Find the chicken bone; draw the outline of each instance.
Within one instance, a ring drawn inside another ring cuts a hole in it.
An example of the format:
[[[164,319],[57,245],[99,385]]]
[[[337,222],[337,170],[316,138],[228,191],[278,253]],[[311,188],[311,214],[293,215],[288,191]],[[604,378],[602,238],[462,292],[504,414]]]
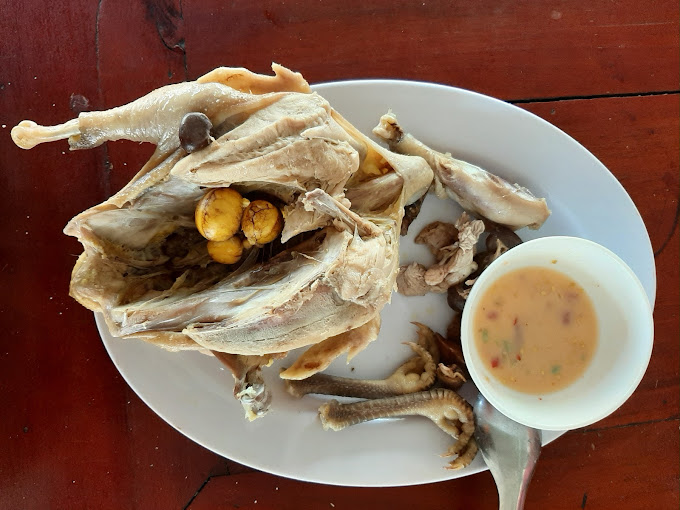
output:
[[[284,357],[286,353],[263,356],[248,356],[231,354],[215,351],[210,351],[218,360],[230,370],[235,381],[234,392],[235,398],[240,401],[244,408],[246,417],[251,421],[267,414],[271,401],[271,394],[264,382],[261,371],[263,366],[269,366],[276,359]]]
[[[446,365],[443,363],[438,363],[436,374],[439,385],[452,390],[459,390],[467,380],[464,370],[456,364]]]

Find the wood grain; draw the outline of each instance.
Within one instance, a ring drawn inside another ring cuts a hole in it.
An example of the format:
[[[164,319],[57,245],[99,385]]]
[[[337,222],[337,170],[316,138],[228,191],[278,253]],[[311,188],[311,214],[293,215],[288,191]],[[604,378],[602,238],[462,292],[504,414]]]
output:
[[[99,339],[91,314],[68,296],[69,275],[81,248],[78,242],[63,235],[62,229],[71,216],[107,198],[114,186],[120,187],[131,175],[112,178],[107,145],[88,151],[69,152],[66,142],[43,145],[29,152],[16,148],[9,138],[9,129],[25,117],[49,124],[63,122],[85,109],[102,109],[118,101],[132,99],[116,84],[121,83],[120,64],[129,53],[120,53],[116,64],[103,73],[97,59],[127,49],[106,27],[107,4],[84,2],[53,2],[48,13],[38,1],[12,4],[13,16],[0,16],[0,34],[14,34],[0,45],[3,58],[0,98],[3,107],[0,134],[0,239],[0,320],[6,335],[0,349],[0,404],[6,411],[0,421],[0,508],[130,508],[135,503],[144,508],[172,508],[187,501],[218,463],[216,457],[170,428],[138,400],[114,368]],[[126,40],[134,47],[137,36],[150,33],[154,36],[137,47],[138,67],[130,70],[138,86],[135,95],[162,84],[150,71],[155,65],[154,54],[168,60],[160,40],[151,30],[142,6],[125,25],[135,35]],[[111,150],[128,150],[136,167],[144,160],[137,144],[111,144]],[[123,11],[115,10],[121,25]],[[38,29],[40,38],[28,32]],[[1,12],[11,12],[6,4]]]
[[[617,97],[596,100],[583,100],[522,104],[521,106],[559,127],[586,147],[614,174],[636,204],[646,202],[640,212],[647,227],[654,252],[658,251],[666,240],[673,226],[678,200],[680,153],[678,134],[678,119],[680,115],[680,94],[669,94],[657,96]]]
[[[672,474],[677,459],[666,452],[678,450],[677,421],[665,421],[660,423],[637,426],[632,434],[627,428],[613,429],[607,433],[596,431],[573,431],[542,452],[527,498],[525,510],[549,508],[555,510],[580,508],[595,509],[627,508],[634,509],[649,508],[652,501],[654,508],[673,508],[677,501],[677,475]],[[298,510],[328,508],[335,509],[369,508],[373,510],[389,510],[414,506],[433,508],[493,510],[498,508],[498,498],[493,480],[488,471],[471,477],[415,487],[387,488],[357,488],[333,487],[290,480],[262,473],[249,473],[211,478],[199,495],[189,506],[190,510],[221,508]],[[625,462],[616,470],[611,465],[621,462],[621,448],[636,462]],[[640,470],[640,465],[648,465],[659,464],[659,470]]]
[[[218,65],[239,66],[246,62],[251,69],[266,72],[272,60],[304,72],[308,79],[315,82],[355,78],[401,78],[445,83],[477,91],[504,99],[516,99],[613,94],[660,90],[678,90],[678,9],[676,1],[640,2],[633,0],[588,2],[587,7],[566,1],[547,1],[517,2],[510,0],[469,2],[438,0],[419,2],[396,0],[391,2],[352,0],[341,2],[278,2],[269,0],[258,2],[209,0],[184,2],[184,30],[189,76],[195,77]]]
[[[615,414],[587,429],[571,432],[544,449],[526,508],[677,508],[679,501],[678,433],[679,243],[678,230],[679,34],[678,1],[514,2],[510,1],[318,2],[154,0],[98,1],[11,2],[0,0],[0,106],[0,323],[5,334],[0,347],[0,461],[0,508],[185,508],[232,507],[283,508],[379,508],[411,506],[494,509],[497,499],[489,473],[426,486],[384,489],[353,489],[307,484],[268,475],[217,456],[183,437],[149,410],[128,387],[113,366],[98,337],[92,316],[68,296],[69,274],[81,246],[60,232],[72,215],[106,198],[126,183],[151,153],[152,146],[118,141],[89,151],[69,152],[65,141],[22,152],[9,139],[9,128],[27,117],[45,124],[63,122],[83,111],[120,105],[162,85],[196,77],[218,65],[244,66],[265,73],[273,60],[302,71],[311,82],[353,78],[384,77],[434,81],[475,90],[507,100],[522,100],[521,106],[560,127],[594,153],[622,183],[641,212],[656,252],[658,281],[654,353],[645,378],[630,400]]]

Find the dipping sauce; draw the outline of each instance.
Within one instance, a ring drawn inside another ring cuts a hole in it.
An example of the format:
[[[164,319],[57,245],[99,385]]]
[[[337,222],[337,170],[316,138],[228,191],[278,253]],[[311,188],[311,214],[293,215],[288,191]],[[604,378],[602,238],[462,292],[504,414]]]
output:
[[[590,298],[580,286],[569,277],[558,271],[541,267],[525,267],[505,274],[492,284],[482,296],[473,318],[475,345],[483,361],[495,377],[508,387],[525,393],[538,394],[556,391],[567,386],[583,373],[591,361],[597,344],[598,328],[596,315]]]

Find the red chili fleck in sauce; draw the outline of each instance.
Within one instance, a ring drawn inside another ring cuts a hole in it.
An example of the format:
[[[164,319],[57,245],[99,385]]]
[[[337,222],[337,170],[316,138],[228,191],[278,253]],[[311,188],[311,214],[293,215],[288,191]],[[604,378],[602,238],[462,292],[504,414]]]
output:
[[[499,365],[499,358],[497,357],[493,357],[491,361],[491,367],[494,368],[498,367]]]
[[[519,361],[521,361],[522,358],[520,354],[519,353],[516,355],[516,359]]]
[[[513,323],[513,325],[517,325],[518,319],[519,318],[515,317]]]
[[[496,319],[498,316],[498,312],[494,310],[491,311],[487,313],[487,317],[492,320]]]
[[[567,325],[571,323],[571,314],[568,310],[567,312],[564,312],[562,316],[562,323],[565,325]]]

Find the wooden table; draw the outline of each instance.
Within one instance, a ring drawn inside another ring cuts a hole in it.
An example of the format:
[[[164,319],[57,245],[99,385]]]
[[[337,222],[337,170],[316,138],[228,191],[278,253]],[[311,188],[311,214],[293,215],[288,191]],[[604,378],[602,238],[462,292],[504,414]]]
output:
[[[658,287],[655,311],[655,347],[647,373],[631,399],[611,417],[584,429],[571,431],[544,449],[527,500],[528,509],[672,509],[679,505],[679,283],[678,228],[679,160],[679,30],[677,1],[488,1],[297,1],[151,0],[131,2],[73,0],[2,2],[0,9],[0,219],[0,317],[3,334],[0,351],[0,508],[191,508],[337,508],[497,508],[497,495],[489,472],[447,482],[405,488],[359,489],[308,484],[262,473],[217,456],[182,436],[150,411],[126,385],[104,351],[91,314],[68,297],[69,274],[81,246],[60,232],[72,215],[101,201],[121,187],[150,154],[152,148],[124,142],[111,143],[93,150],[69,153],[64,141],[25,152],[11,144],[9,129],[25,117],[48,123],[62,122],[83,110],[104,109],[127,102],[159,86],[196,77],[218,65],[242,66],[267,73],[272,60],[301,71],[310,82],[373,77],[425,80],[467,88],[517,104],[563,129],[595,154],[620,180],[643,215],[656,256]]]

